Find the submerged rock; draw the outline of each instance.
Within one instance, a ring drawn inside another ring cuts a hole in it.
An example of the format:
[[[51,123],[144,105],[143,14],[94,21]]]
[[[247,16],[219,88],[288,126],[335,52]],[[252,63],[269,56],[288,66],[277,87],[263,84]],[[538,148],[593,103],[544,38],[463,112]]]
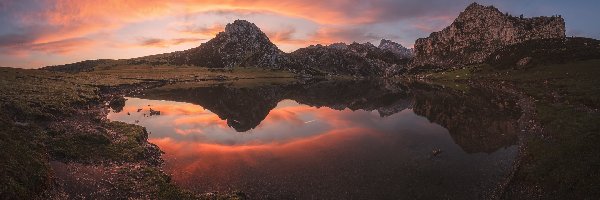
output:
[[[122,96],[118,96],[118,97],[113,98],[109,103],[110,108],[117,112],[117,113],[122,111],[125,105],[125,103],[126,99]]]

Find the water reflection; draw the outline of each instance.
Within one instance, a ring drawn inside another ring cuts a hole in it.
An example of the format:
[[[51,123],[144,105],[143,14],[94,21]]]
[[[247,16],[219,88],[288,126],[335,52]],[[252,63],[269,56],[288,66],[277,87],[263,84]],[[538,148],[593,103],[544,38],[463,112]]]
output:
[[[194,87],[173,85],[148,91],[134,98],[129,98],[122,112],[109,114],[110,119],[143,125],[151,132],[150,139],[165,152],[166,167],[177,184],[199,192],[241,190],[255,198],[348,198],[371,199],[424,198],[479,198],[490,195],[497,184],[506,174],[516,153],[516,120],[519,114],[514,108],[514,100],[506,99],[500,94],[475,89],[467,93],[419,84],[388,83],[373,81],[340,81],[277,85],[269,85],[247,88],[224,85],[212,87]],[[150,108],[161,111],[160,116],[148,116]],[[443,152],[434,156],[433,149]]]

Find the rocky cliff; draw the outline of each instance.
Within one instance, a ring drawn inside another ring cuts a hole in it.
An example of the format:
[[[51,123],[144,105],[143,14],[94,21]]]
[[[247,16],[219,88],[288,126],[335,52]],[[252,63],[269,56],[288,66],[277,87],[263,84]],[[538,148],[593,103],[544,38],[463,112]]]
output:
[[[284,53],[275,45],[271,42],[267,36],[254,24],[244,20],[236,20],[232,23],[226,25],[224,32],[220,32],[216,37],[203,44],[198,47],[174,54],[168,56],[167,60],[171,63],[178,65],[193,65],[212,68],[231,68],[240,66],[245,67],[259,67],[275,69],[280,68],[279,64],[284,57]]]
[[[286,69],[300,74],[321,75],[347,75],[360,77],[375,76],[391,76],[399,74],[404,71],[412,54],[411,50],[405,48],[401,45],[389,40],[382,40],[379,48],[369,43],[360,44],[356,43],[349,44],[338,43],[327,46],[319,45],[312,45],[287,54],[278,49],[260,29],[254,24],[244,20],[237,20],[226,26],[224,31],[219,33],[216,37],[197,47],[188,50],[176,52],[130,59],[85,61],[71,64],[45,67],[46,70],[69,72],[73,73],[98,70],[104,67],[114,67],[132,65],[140,66],[149,65],[188,65],[211,68],[258,67],[272,69]]]
[[[405,67],[409,60],[405,55],[386,49],[379,48],[370,43],[365,43],[361,44],[356,42],[351,44],[337,43],[325,46],[321,45],[312,45],[308,47],[299,49],[293,52],[288,55],[289,63],[285,65],[294,69],[302,70],[311,69],[318,72],[331,75],[373,76],[381,77],[386,76],[392,76],[400,73]]]
[[[409,49],[397,43],[390,40],[384,39],[382,39],[378,47],[380,49],[385,51],[389,51],[401,58],[410,58],[414,57],[414,53],[413,49]]]
[[[483,62],[488,56],[497,50],[508,45],[515,44],[534,39],[565,38],[565,25],[564,20],[561,16],[527,18],[510,16],[501,12],[496,8],[492,6],[484,6],[474,3],[463,10],[451,25],[438,32],[431,33],[429,37],[418,39],[415,43],[415,57],[410,64],[411,68],[422,67],[420,68],[435,67],[438,69],[445,69]]]

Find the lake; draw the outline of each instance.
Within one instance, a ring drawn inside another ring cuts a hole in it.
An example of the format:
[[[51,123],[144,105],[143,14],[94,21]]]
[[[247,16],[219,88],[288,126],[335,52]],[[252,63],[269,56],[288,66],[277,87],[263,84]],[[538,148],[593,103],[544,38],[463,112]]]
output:
[[[518,121],[520,114],[516,101],[499,92],[475,88],[447,87],[416,82],[348,81],[314,81],[264,84],[245,86],[225,83],[216,85],[177,84],[149,90],[127,97],[126,105],[113,111],[107,116],[110,120],[138,124],[145,127],[149,133],[149,141],[159,146],[164,153],[164,169],[178,186],[200,193],[210,192],[223,193],[241,191],[253,199],[477,199],[493,197],[511,173],[518,150]]]

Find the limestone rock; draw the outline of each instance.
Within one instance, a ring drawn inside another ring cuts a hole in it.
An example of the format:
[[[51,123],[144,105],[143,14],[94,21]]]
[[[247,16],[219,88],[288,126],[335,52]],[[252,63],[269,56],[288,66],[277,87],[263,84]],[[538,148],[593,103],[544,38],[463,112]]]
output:
[[[437,68],[446,69],[454,67],[459,67],[471,64],[482,63],[490,54],[499,49],[506,46],[519,43],[530,40],[553,38],[565,38],[565,23],[563,18],[559,16],[526,18],[520,17],[514,17],[503,13],[493,6],[484,6],[474,3],[466,8],[451,25],[438,32],[431,33],[429,37],[418,39],[415,43],[415,57],[410,66],[414,68],[433,66]]]
[[[244,20],[235,20],[234,22],[227,25],[224,32],[220,32],[215,38],[197,47],[174,55],[169,59],[172,63],[182,65],[182,64],[193,65],[204,67],[215,68],[252,67],[257,67],[275,69],[279,68],[279,62],[284,58],[284,54],[277,46],[273,44],[265,34],[254,24]]]
[[[361,44],[356,42],[351,44],[339,43],[335,43],[327,46],[319,45],[312,45],[306,48],[299,49],[289,54],[288,59],[289,63],[285,65],[296,71],[308,71],[321,73],[329,75],[349,75],[357,77],[377,76],[378,77],[399,75],[405,69],[408,59],[401,55],[388,50],[384,50],[375,46],[370,43],[365,43]]]
[[[384,39],[382,39],[378,47],[378,48],[386,51],[390,51],[400,57],[405,58],[410,58],[414,57],[414,54],[413,49],[409,49],[397,43],[390,40]]]

